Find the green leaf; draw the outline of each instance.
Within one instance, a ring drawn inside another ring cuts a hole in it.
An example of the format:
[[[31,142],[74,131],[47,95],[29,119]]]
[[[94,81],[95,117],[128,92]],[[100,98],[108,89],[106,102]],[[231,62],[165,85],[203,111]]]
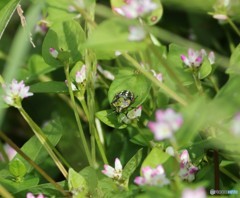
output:
[[[72,64],[82,59],[82,50],[80,50],[80,46],[85,42],[85,34],[80,24],[73,20],[69,20],[71,21],[67,21],[56,23],[51,27],[47,33],[43,42],[42,51],[42,55],[46,63],[54,67],[64,66],[63,65],[63,64],[60,60],[55,58],[49,53],[49,49],[52,48],[56,49],[59,53],[59,57],[62,54],[69,53],[69,63]]]
[[[187,72],[184,68],[183,63],[181,59],[181,55],[183,54],[187,54],[188,49],[185,47],[174,44],[170,44],[169,47],[169,52],[167,58],[167,60],[169,64],[170,67],[171,65],[171,68],[179,78],[184,85],[189,85],[193,83],[193,78],[191,74],[192,73]]]
[[[147,97],[151,87],[151,82],[143,75],[139,73],[132,69],[126,69],[128,68],[124,69],[121,69],[118,74],[119,75],[116,75],[115,79],[112,83],[109,89],[108,96],[109,102],[111,103],[115,95],[120,92],[124,90],[128,90],[132,92],[133,93],[135,98],[134,102],[129,106],[132,107],[137,107],[141,105],[145,100]]]
[[[102,122],[111,127],[115,128],[122,129],[127,127],[127,125],[119,122],[118,119],[117,115],[114,111],[110,109],[111,110],[103,110],[96,113],[96,117],[102,121]]]
[[[150,141],[153,140],[153,134],[148,131],[150,130],[147,130],[141,129],[141,133],[140,133],[136,135],[130,139],[131,142],[138,145],[147,147],[150,146]]]
[[[66,84],[63,82],[50,81],[48,82],[42,82],[34,84],[30,86],[30,91],[36,93],[66,93],[68,92],[68,88]]]
[[[212,67],[209,61],[208,60],[204,60],[204,61],[200,67],[199,74],[199,78],[202,79],[206,78],[209,74],[210,76],[211,70],[212,72]]]
[[[21,0],[9,0],[11,1],[5,0],[1,0],[2,2],[1,1],[0,14],[0,40],[2,36],[4,31],[8,24],[17,6],[20,1]]]
[[[26,142],[21,148],[22,151],[34,161],[38,164],[42,163],[46,158],[48,155],[48,154],[43,146],[39,141],[36,136],[34,136]],[[52,144],[54,146],[58,143],[62,135],[63,131],[62,123],[60,119],[56,119],[46,124],[43,130],[48,139]],[[30,172],[33,168],[30,164],[23,159],[18,153],[14,158],[14,159],[18,158],[22,160],[27,168],[27,172]]]
[[[139,149],[135,155],[131,158],[125,166],[123,170],[123,174],[122,176],[125,181],[127,181],[127,184],[130,177],[138,166],[139,166],[140,163],[142,158],[142,149]]]
[[[157,166],[166,162],[170,157],[171,156],[166,153],[161,149],[157,147],[154,147],[148,155],[142,164],[142,168],[148,166],[153,167],[151,168],[156,168]]]
[[[41,75],[46,74],[55,70],[56,69],[58,68],[54,67],[53,67],[45,63],[45,62],[42,57],[42,56],[35,54],[31,56],[28,62],[27,69],[27,71],[25,67],[23,70],[27,72],[22,76],[21,75],[21,79],[26,79],[27,81],[31,81],[38,78]]]
[[[89,48],[94,50],[98,59],[110,59],[115,57],[115,51],[127,51],[129,52],[134,51],[138,51],[142,50],[146,48],[147,44],[145,40],[137,42],[133,42],[128,40],[129,32],[129,27],[133,25],[137,25],[139,26],[136,21],[127,20],[122,18],[121,19],[117,18],[113,18],[113,19],[106,20],[99,25],[92,33],[89,37],[87,41],[84,46],[85,48]]]
[[[47,0],[47,5],[48,3],[47,9],[47,13],[48,13],[47,17],[47,21],[50,21],[50,23],[55,24],[55,23],[64,21],[68,20],[72,20],[77,17],[77,16],[79,13],[73,11],[69,11],[70,6],[73,6],[73,2],[72,4],[71,1],[67,0],[57,0],[59,1],[53,0]]]
[[[69,169],[68,184],[69,189],[71,192],[75,192],[73,194],[73,198],[82,198],[86,197],[86,196],[88,192],[88,186],[86,181],[84,177],[80,174],[75,171],[71,168]]]
[[[9,170],[12,175],[16,177],[20,177],[20,178],[24,176],[25,175],[27,171],[26,167],[23,162],[20,159],[16,158],[10,162],[9,165]]]
[[[240,74],[240,43],[235,49],[231,55],[230,61],[230,65],[226,72],[226,73],[231,74]]]

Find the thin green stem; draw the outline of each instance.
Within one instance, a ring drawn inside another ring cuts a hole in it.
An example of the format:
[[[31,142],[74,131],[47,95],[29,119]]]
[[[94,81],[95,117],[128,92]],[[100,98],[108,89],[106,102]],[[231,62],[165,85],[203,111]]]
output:
[[[0,194],[2,197],[9,198],[15,198],[10,194],[11,193],[6,190],[8,189],[6,189],[1,185],[0,186]]]
[[[193,72],[193,76],[196,87],[200,94],[204,93],[203,92],[203,88],[201,82],[198,77],[197,73]]]
[[[238,28],[231,19],[232,18],[227,17],[229,18],[227,20],[230,25],[237,34],[240,38],[240,32]]]
[[[240,183],[240,179],[230,172],[224,168],[222,167],[220,167],[220,171],[226,175],[230,178],[237,183]]]
[[[0,137],[6,142],[21,156],[32,166],[46,179],[49,183],[53,184],[56,188],[57,189],[64,195],[68,197],[69,197],[64,189],[56,182],[42,169],[31,159],[20,149],[17,145],[2,132],[0,130]]]
[[[134,67],[142,73],[147,78],[152,81],[155,85],[159,87],[167,94],[182,105],[185,106],[187,106],[187,101],[180,97],[177,93],[172,90],[167,86],[163,83],[162,83],[155,78],[151,73],[147,71],[142,67],[141,66],[138,62],[129,55],[125,53],[122,55],[130,62],[131,62],[133,67]]]
[[[89,165],[93,167],[93,161],[91,157],[90,150],[89,150],[85,135],[83,130],[81,122],[77,111],[76,104],[73,92],[71,88],[71,81],[69,73],[69,66],[67,63],[64,68],[65,73],[68,85],[68,86],[70,97],[74,107],[73,109],[74,113],[78,128],[80,137],[83,144],[84,149],[86,153],[87,158]]]
[[[219,90],[218,86],[213,77],[214,76],[210,76],[209,79],[212,84],[214,89],[216,92],[217,94],[219,91]]]
[[[49,141],[38,125],[36,124],[22,107],[21,107],[17,110],[19,110],[21,114],[27,122],[35,134],[38,139],[44,147],[55,163],[59,169],[62,173],[65,178],[67,178],[68,174],[66,170],[56,155],[53,151],[51,146],[49,145]]]

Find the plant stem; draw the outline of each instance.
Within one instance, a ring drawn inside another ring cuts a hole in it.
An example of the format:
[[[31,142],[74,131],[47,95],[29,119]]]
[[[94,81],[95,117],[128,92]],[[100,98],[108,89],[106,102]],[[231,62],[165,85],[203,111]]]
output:
[[[71,81],[69,73],[69,66],[67,63],[64,68],[65,73],[68,85],[68,86],[70,97],[74,107],[73,109],[74,113],[78,128],[80,137],[83,144],[84,149],[86,153],[87,158],[89,165],[93,167],[93,162],[91,157],[90,150],[89,150],[85,135],[83,131],[82,125],[77,111],[76,104],[74,97],[73,90],[72,92],[71,85]]]
[[[42,169],[31,159],[20,149],[17,145],[2,132],[0,130],[0,137],[6,142],[21,156],[31,165],[42,175],[45,179],[59,190],[63,195],[67,196],[67,194],[65,190],[56,182]]]
[[[219,155],[217,150],[214,150],[214,176],[215,186],[215,190],[219,190],[220,189],[220,185],[219,183],[220,179],[219,170]]]
[[[240,36],[240,32],[236,25],[234,23],[231,19],[232,18],[227,17],[229,18],[227,20],[230,25],[237,34],[239,36]]]
[[[226,175],[230,178],[237,183],[240,183],[240,179],[224,168],[222,167],[220,167],[220,171]]]
[[[2,197],[9,198],[15,198],[9,193],[11,192],[8,192],[1,184],[0,186],[0,195],[2,195]]]
[[[200,94],[204,93],[203,92],[203,88],[201,82],[198,77],[197,72],[196,74],[193,70],[193,76],[196,87]]]
[[[36,136],[44,147],[51,157],[59,169],[62,173],[65,178],[67,178],[68,174],[64,167],[56,155],[53,151],[51,146],[49,145],[49,141],[38,125],[34,122],[31,118],[21,106],[18,110],[19,110],[21,114],[27,122],[35,134]]]
[[[187,106],[188,103],[175,92],[172,90],[167,86],[163,83],[162,83],[155,78],[152,74],[147,71],[142,67],[141,66],[138,62],[129,55],[125,53],[123,55],[128,61],[132,63],[133,66],[143,74],[145,75],[145,77],[152,81],[156,86],[160,87],[163,91],[174,99],[182,105],[185,106]]]

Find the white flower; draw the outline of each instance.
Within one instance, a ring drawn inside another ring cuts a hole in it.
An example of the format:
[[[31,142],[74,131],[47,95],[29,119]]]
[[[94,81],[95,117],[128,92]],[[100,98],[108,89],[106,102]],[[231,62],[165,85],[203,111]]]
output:
[[[9,160],[12,160],[16,154],[17,153],[10,145],[6,143],[6,144],[3,145],[3,148]],[[4,159],[1,153],[0,154],[0,161],[4,161]]]
[[[120,180],[122,176],[122,165],[119,159],[117,157],[115,160],[115,166],[114,168],[110,166],[105,164],[104,166],[104,170],[102,170],[102,173],[111,178],[118,180]]]
[[[206,192],[205,189],[200,187],[201,188],[194,189],[196,190],[187,188],[182,192],[182,198],[207,198]]]
[[[152,69],[151,71],[153,74],[153,75],[158,81],[163,82],[163,77],[162,73],[158,73],[158,75],[155,70]]]
[[[198,170],[198,168],[193,165],[190,160],[189,154],[187,150],[184,150],[180,155],[180,168],[179,175],[182,180],[186,180],[190,182],[191,182],[195,179],[195,175]]]
[[[166,177],[165,172],[161,164],[155,168],[155,169],[148,166],[143,168],[142,169],[142,173],[143,177],[139,176],[134,179],[134,181],[137,185],[144,186],[142,185],[157,186],[161,186],[159,187],[166,185],[170,183],[170,182]]]
[[[22,81],[19,82],[19,83],[14,79],[11,84],[5,85],[4,83],[3,88],[4,90],[6,95],[4,96],[4,100],[7,104],[12,106],[17,105],[19,105],[15,103],[19,101],[21,102],[21,100],[28,97],[33,95],[33,93],[29,92],[29,86],[25,86],[24,82]]]
[[[106,78],[110,80],[114,80],[115,78],[113,74],[107,70],[105,70],[99,65],[97,65],[97,70]]]
[[[129,33],[128,40],[131,41],[139,41],[143,40],[146,36],[146,33],[143,27],[139,26],[130,26],[129,29]]]
[[[78,83],[83,83],[86,79],[86,65],[83,65],[80,71],[77,71],[75,81]]]
[[[191,68],[194,67],[198,67],[202,64],[203,60],[203,56],[206,54],[205,50],[203,51],[204,50],[198,51],[194,51],[193,49],[189,48],[188,51],[188,57],[184,56],[186,55],[181,55],[181,58],[185,65],[191,67]]]
[[[174,135],[172,134],[177,131],[181,126],[183,122],[183,118],[182,118],[181,114],[176,113],[174,110],[170,109],[166,109],[165,111],[163,110],[157,110],[156,113],[156,122],[154,122],[150,121],[148,124],[149,129],[154,133],[154,136],[156,140],[161,140],[165,139],[170,138]]]
[[[49,52],[53,58],[57,58],[59,53],[55,48],[49,48]]]
[[[174,150],[172,146],[168,146],[165,151],[167,153],[172,156],[174,156]]]
[[[213,51],[211,51],[208,56],[208,59],[211,65],[215,63],[215,55]]]
[[[144,15],[154,10],[158,7],[156,3],[152,2],[152,0],[127,0],[125,5],[119,8],[114,8],[114,12],[115,11],[119,14],[128,18],[136,18]]]

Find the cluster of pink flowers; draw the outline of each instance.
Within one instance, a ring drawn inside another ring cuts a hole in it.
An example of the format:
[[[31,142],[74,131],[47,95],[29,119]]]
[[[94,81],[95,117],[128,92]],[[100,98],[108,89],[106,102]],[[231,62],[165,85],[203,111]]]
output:
[[[158,8],[157,4],[153,2],[151,1],[153,0],[126,0],[126,5],[122,5],[124,6],[118,8],[114,8],[114,11],[123,16],[131,19],[140,17]]]
[[[80,71],[77,71],[75,80],[76,82],[76,83],[80,84],[78,83],[83,83],[86,79],[86,65],[84,64],[81,69]]]
[[[29,92],[29,86],[25,86],[24,81],[20,81],[18,84],[17,80],[13,79],[11,83],[7,85],[5,84],[4,83],[3,88],[5,92],[5,96],[3,97],[5,102],[9,105],[14,106],[19,104],[17,103],[22,101],[22,99],[23,99],[33,95],[33,93]]]
[[[159,186],[160,187],[169,184],[170,182],[166,177],[165,172],[161,164],[155,168],[152,168],[148,166],[143,168],[142,169],[142,177],[140,176],[136,177],[134,181],[137,185],[143,186],[144,185],[155,186]]]
[[[186,150],[184,150],[180,155],[180,168],[179,175],[182,180],[186,180],[190,182],[191,182],[195,179],[195,175],[198,170],[198,168],[194,166],[191,162],[188,151]]]
[[[148,124],[149,129],[154,133],[154,136],[155,140],[161,140],[169,138],[172,138],[173,134],[180,128],[183,122],[183,118],[182,118],[181,114],[175,112],[175,111],[171,109],[167,109],[165,110],[157,110],[156,113],[156,122],[154,122],[150,121]]]
[[[191,68],[195,68],[200,67],[203,61],[205,56],[207,56],[207,54],[205,50],[203,49],[199,51],[194,51],[193,49],[189,48],[188,51],[188,57],[184,55],[181,55],[181,59],[185,65]],[[208,55],[208,60],[211,65],[214,64],[215,60],[215,56],[214,52],[211,51]]]

